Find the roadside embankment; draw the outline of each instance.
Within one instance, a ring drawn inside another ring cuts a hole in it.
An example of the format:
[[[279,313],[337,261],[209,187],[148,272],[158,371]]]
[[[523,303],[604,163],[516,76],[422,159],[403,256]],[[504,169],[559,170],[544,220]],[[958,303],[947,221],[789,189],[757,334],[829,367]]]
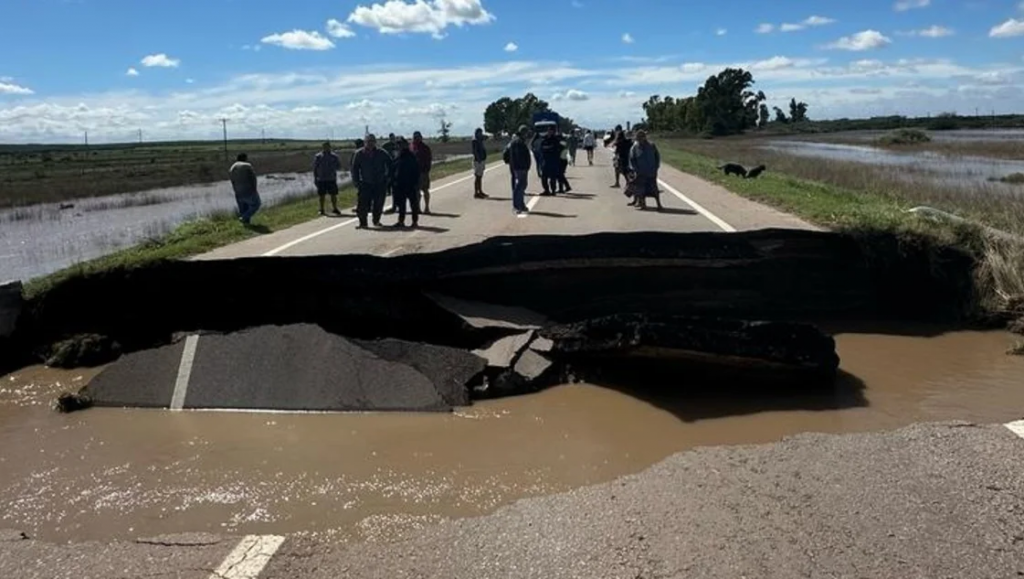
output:
[[[947,271],[939,264],[937,274],[962,276],[964,282],[974,285],[971,318],[1024,319],[1024,198],[1013,196],[982,196],[976,191],[966,191],[959,195],[946,189],[896,180],[890,173],[861,164],[799,158],[763,149],[750,144],[757,139],[725,139],[713,142],[679,139],[661,143],[662,156],[667,164],[722,186],[736,194],[795,215],[823,228],[868,240],[889,239],[897,252],[914,247],[932,252],[951,251],[968,256],[973,263],[968,271]],[[724,175],[718,166],[725,161],[752,164],[765,163],[768,169],[755,180]],[[909,211],[920,205],[932,206],[963,217],[978,224],[936,221]],[[986,226],[1009,232],[1010,236],[991,236],[985,230]],[[1023,321],[1011,327],[1021,331]]]

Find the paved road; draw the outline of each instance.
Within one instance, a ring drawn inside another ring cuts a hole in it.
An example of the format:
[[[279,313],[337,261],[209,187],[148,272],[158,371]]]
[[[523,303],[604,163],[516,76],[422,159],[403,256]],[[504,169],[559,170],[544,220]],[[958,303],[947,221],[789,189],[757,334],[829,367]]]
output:
[[[0,532],[0,577],[21,579],[142,577],[304,579],[438,577],[475,579],[491,577],[540,578],[797,578],[988,578],[1024,576],[1024,451],[1024,423],[1013,424],[1018,434],[1002,426],[956,423],[913,426],[893,433],[837,435],[805,434],[770,445],[704,448],[676,455],[639,474],[565,494],[524,500],[484,517],[451,521],[409,533],[388,543],[327,544],[301,538],[178,536],[110,544],[51,545],[23,539],[13,532]]]
[[[490,165],[485,175],[484,188],[492,197],[489,201],[472,198],[472,178],[466,173],[435,182],[431,208],[435,215],[423,216],[420,230],[357,230],[355,217],[349,213],[340,218],[323,217],[295,227],[216,250],[204,255],[199,259],[217,259],[265,255],[289,256],[346,253],[365,253],[382,256],[441,250],[499,235],[556,234],[582,234],[606,231],[722,231],[780,227],[810,228],[811,226],[793,217],[738,197],[719,187],[666,167],[662,175],[666,212],[638,211],[627,206],[622,190],[609,187],[614,182],[609,151],[599,150],[594,166],[586,165],[583,153],[577,158],[583,163],[567,170],[573,192],[566,196],[540,197],[540,180],[532,173],[527,202],[532,210],[529,216],[517,218],[511,207],[508,168],[499,161]],[[395,216],[384,216],[384,225],[396,222]]]

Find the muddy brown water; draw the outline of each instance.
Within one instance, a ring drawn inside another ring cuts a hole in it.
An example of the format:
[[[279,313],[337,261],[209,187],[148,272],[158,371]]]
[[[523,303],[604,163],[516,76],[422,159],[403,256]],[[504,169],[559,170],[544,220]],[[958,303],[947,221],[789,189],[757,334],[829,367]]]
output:
[[[696,446],[768,442],[799,432],[844,432],[889,429],[917,422],[954,419],[1003,423],[1024,416],[1024,359],[1003,354],[1014,338],[1003,332],[956,332],[931,335],[926,327],[904,335],[849,333],[836,336],[846,383],[863,382],[863,392],[796,397],[744,396],[741,400],[711,396],[642,395],[589,385],[562,386],[536,395],[480,403],[450,415],[386,414],[274,414],[98,409],[63,416],[48,410],[55,393],[82,385],[96,373],[29,368],[0,380],[0,528],[15,528],[40,538],[55,541],[144,537],[176,532],[305,533],[337,540],[385,539],[440,519],[484,514],[519,498],[563,491],[637,472],[670,455]]]

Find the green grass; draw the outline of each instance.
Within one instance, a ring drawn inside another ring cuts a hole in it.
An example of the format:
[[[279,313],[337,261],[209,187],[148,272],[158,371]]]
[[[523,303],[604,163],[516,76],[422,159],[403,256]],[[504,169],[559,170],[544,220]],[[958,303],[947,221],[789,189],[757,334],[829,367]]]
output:
[[[876,140],[877,144],[884,146],[916,145],[930,142],[931,138],[923,131],[919,129],[905,128],[901,128],[880,137]]]
[[[893,197],[880,194],[870,194],[825,183],[803,179],[771,171],[771,167],[757,179],[743,179],[724,175],[715,160],[701,155],[673,148],[662,148],[661,152],[665,162],[683,171],[721,185],[742,196],[774,207],[828,229],[876,229],[883,230],[910,227],[918,218],[904,212],[911,207]]]
[[[186,258],[204,253],[220,247],[290,227],[316,218],[319,207],[316,194],[311,195],[263,208],[253,219],[252,227],[244,227],[233,212],[226,212],[184,223],[165,236],[93,260],[87,261],[25,283],[24,292],[25,298],[32,298],[65,281],[72,278],[118,268],[133,268],[162,260]],[[461,160],[436,165],[430,174],[434,180],[469,170],[471,166],[470,160]],[[355,201],[355,190],[350,187],[343,187],[339,195],[339,207],[351,207]]]

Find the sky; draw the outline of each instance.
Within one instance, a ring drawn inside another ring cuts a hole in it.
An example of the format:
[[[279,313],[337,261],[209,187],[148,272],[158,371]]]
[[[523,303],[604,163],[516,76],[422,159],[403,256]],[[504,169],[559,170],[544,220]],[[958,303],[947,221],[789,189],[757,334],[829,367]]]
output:
[[[713,2],[687,0],[257,0],[0,0],[0,143],[53,142],[104,142],[147,140],[219,138],[224,118],[231,137],[351,138],[364,132],[436,132],[442,117],[451,122],[454,134],[467,134],[480,124],[487,104],[503,96],[519,97],[530,91],[584,126],[603,127],[643,118],[642,103],[652,95],[691,96],[707,77],[731,65],[749,69],[771,105],[784,107],[791,97],[808,103],[811,119],[899,114],[1024,112],[1024,0],[861,0],[856,2],[728,0]]]

